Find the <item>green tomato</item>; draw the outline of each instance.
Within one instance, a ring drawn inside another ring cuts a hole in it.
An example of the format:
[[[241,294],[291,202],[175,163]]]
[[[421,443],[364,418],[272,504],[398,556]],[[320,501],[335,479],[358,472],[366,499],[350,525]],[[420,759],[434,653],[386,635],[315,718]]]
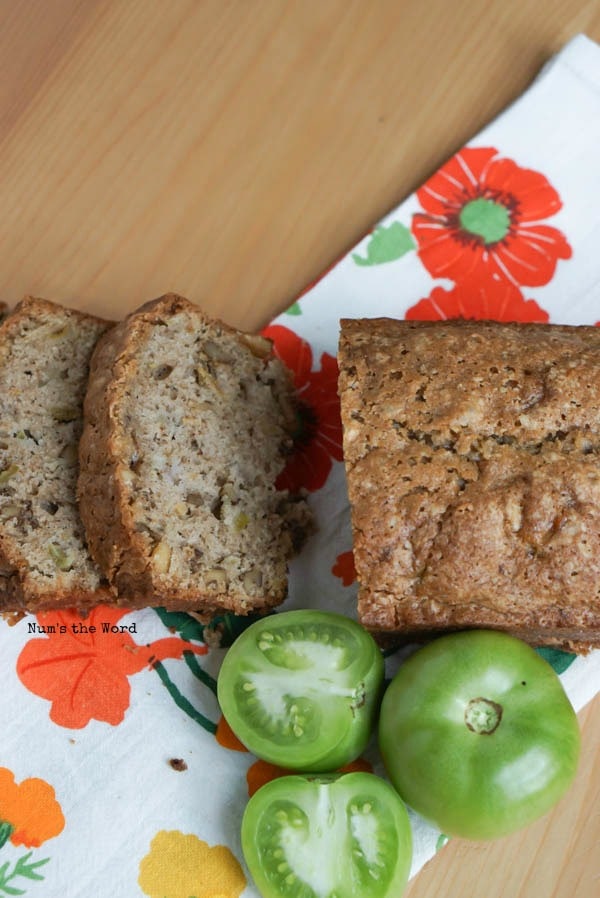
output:
[[[415,653],[403,664],[387,689],[382,703],[379,727],[379,747],[390,779],[407,804],[447,834],[473,839],[495,838],[522,828],[548,811],[564,793],[576,774],[581,739],[576,715],[555,672],[530,646],[501,632],[471,631],[441,637]]]
[[[255,622],[237,638],[225,657],[218,678],[218,698],[223,714],[238,739],[259,758],[292,770],[324,772],[334,770],[354,760],[365,748],[375,725],[383,681],[383,658],[372,637],[357,623],[341,615],[320,611],[302,610],[279,613]]]
[[[297,775],[282,777],[263,786],[249,801],[242,822],[242,848],[247,865],[263,898],[399,898],[408,878],[412,854],[412,838],[408,815],[403,802],[388,783],[370,773],[352,773],[341,776],[309,778]]]

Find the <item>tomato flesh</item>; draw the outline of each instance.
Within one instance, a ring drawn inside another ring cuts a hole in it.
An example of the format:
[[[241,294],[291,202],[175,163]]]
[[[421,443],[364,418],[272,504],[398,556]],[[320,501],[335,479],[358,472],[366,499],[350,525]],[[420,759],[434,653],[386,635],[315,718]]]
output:
[[[549,810],[568,788],[576,773],[580,744],[578,721],[558,677],[547,663],[528,645],[501,632],[473,631],[441,637],[415,653],[401,667],[386,692],[382,704],[379,725],[379,746],[389,777],[406,803],[447,834],[473,839],[495,838],[522,828]]]
[[[244,745],[260,758],[288,769],[323,772],[337,769],[355,759],[365,747],[374,728],[383,680],[383,658],[372,637],[354,621],[334,613],[315,611],[292,611],[280,613],[258,621],[241,634],[225,656],[218,679],[218,699],[229,726]]]
[[[262,787],[249,801],[242,821],[242,849],[249,868],[263,898],[398,898],[407,882],[412,854],[412,840],[408,814],[400,798],[386,782],[369,773],[352,773],[333,778],[283,777]]]

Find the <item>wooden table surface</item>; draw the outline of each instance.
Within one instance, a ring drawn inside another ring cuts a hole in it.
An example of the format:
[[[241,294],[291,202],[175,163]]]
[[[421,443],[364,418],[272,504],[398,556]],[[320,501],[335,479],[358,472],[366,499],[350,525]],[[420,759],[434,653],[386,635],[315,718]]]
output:
[[[592,0],[219,0],[0,0],[0,298],[12,303],[28,291],[114,317],[167,290],[179,291],[236,326],[257,327],[288,304],[303,287],[526,87],[545,60],[580,30],[600,41],[600,2]],[[595,898],[600,895],[600,697],[580,714],[585,747],[577,781],[558,809],[522,834],[484,846],[454,840],[408,885],[408,898],[564,898]]]

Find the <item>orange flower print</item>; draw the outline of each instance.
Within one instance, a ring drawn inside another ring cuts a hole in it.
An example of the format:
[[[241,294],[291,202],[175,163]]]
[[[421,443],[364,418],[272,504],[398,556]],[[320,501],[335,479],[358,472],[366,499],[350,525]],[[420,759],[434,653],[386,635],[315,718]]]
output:
[[[128,611],[99,605],[84,619],[72,610],[38,614],[36,619],[47,635],[41,638],[31,639],[22,650],[17,663],[17,673],[24,686],[35,694],[51,702],[50,718],[58,725],[74,729],[84,727],[93,719],[115,725],[122,721],[130,700],[130,686],[128,677],[167,658],[181,658],[185,652],[204,654],[208,651],[205,645],[195,646],[177,637],[160,639],[148,645],[138,645],[128,632],[118,632],[118,622]]]
[[[288,328],[280,325],[272,325],[262,330],[262,334],[273,341],[275,353],[293,373],[298,399],[297,428],[294,436],[294,450],[285,468],[277,480],[278,489],[287,489],[294,493],[303,488],[309,491],[318,490],[324,485],[332,467],[333,460],[343,461],[342,434],[339,399],[337,392],[338,368],[336,359],[327,353],[322,353],[320,370],[312,371],[313,357],[310,345]]]
[[[247,883],[240,864],[229,849],[222,845],[210,846],[193,834],[184,834],[176,830],[169,831],[161,830],[152,840],[149,853],[140,861],[138,882],[144,894],[152,898],[225,898],[239,898]]]
[[[279,777],[291,774],[292,771],[266,761],[260,760],[256,760],[248,769],[246,775],[248,794],[250,798],[265,784]]]
[[[246,776],[249,798],[253,795],[261,786],[278,777],[291,774],[295,772],[263,760],[257,760],[248,767]],[[231,729],[225,718],[221,716],[217,726],[215,736],[219,744],[228,749],[248,753],[248,749],[239,741]],[[372,772],[372,765],[365,759],[360,757],[339,769],[339,773],[362,771]]]
[[[46,841],[60,834],[64,828],[65,822],[60,805],[56,799],[54,788],[41,778],[27,778],[17,784],[12,771],[0,766],[0,829],[2,844],[9,838],[14,846],[22,845],[29,848],[39,847]]]
[[[410,320],[427,321],[459,318],[496,320],[502,322],[548,322],[549,316],[533,299],[525,300],[517,287],[507,281],[491,278],[481,282],[459,282],[450,291],[438,286],[434,288],[429,296],[407,310],[405,317]]]
[[[286,769],[262,760],[258,760],[248,768],[246,776],[249,798],[264,785],[268,782],[279,777],[296,773],[296,771]],[[373,768],[369,761],[362,758],[358,758],[336,771],[341,774],[352,772],[372,772]]]
[[[417,192],[417,198],[424,211],[413,215],[412,230],[418,245],[418,254],[427,270],[435,277],[447,278],[456,282],[466,279],[481,283],[493,275],[519,286],[542,286],[552,279],[558,260],[571,258],[571,247],[560,230],[540,222],[558,212],[562,205],[559,195],[542,173],[519,167],[513,160],[499,157],[495,148],[464,148],[439,169]]]
[[[217,742],[222,746],[230,750],[242,752],[247,752],[248,750],[232,731],[224,716],[221,716],[217,724],[215,735]]]
[[[334,576],[338,577],[342,581],[342,585],[347,587],[353,584],[356,579],[356,572],[353,551],[349,550],[337,556],[336,561],[331,570]]]

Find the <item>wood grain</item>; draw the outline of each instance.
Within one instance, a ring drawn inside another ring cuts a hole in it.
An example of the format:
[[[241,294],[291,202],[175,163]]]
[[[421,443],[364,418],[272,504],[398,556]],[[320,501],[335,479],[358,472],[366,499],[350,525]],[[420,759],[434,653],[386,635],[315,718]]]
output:
[[[28,291],[117,317],[144,300],[176,289],[237,326],[256,327],[291,302],[301,289],[526,87],[544,61],[580,30],[600,40],[600,4],[595,0],[361,0],[5,0],[0,6],[0,297],[12,303]],[[594,898],[600,894],[599,754],[600,702],[599,698],[581,715],[585,749],[577,783],[558,810],[519,836],[487,845],[451,842],[409,886],[409,897]]]
[[[101,0],[26,0],[0,6],[3,89],[0,116],[1,295],[12,300],[31,290],[98,311],[122,310],[171,288],[189,295],[238,324],[251,327],[287,303],[314,277],[439,164],[526,87],[544,60],[580,29],[600,35],[599,4],[553,0],[359,2],[336,0]]]

